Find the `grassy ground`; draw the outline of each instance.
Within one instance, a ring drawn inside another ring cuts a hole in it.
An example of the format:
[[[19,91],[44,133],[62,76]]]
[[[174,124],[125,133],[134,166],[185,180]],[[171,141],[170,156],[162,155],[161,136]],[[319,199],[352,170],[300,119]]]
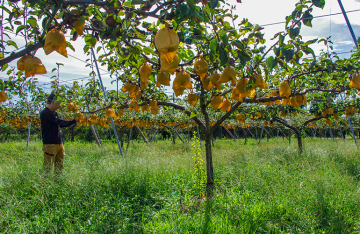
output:
[[[204,233],[360,233],[360,153],[352,142],[333,141],[328,139],[305,139],[305,152],[301,156],[296,153],[296,142],[293,138],[290,148],[287,140],[269,140],[263,140],[260,145],[252,139],[244,147],[244,140],[217,140],[213,151],[216,186],[212,200],[205,200],[203,185],[199,186],[199,177],[203,182],[204,172],[195,169],[200,167],[193,157],[198,152],[194,146],[180,143],[174,145],[169,141],[154,142],[151,148],[142,143],[131,144],[124,160],[119,155],[116,145],[108,143],[104,148],[99,148],[96,144],[74,143],[66,143],[66,169],[63,178],[57,183],[40,175],[43,161],[41,143],[32,142],[26,152],[26,142],[0,143],[0,231],[11,233]],[[204,157],[204,144],[201,152]]]

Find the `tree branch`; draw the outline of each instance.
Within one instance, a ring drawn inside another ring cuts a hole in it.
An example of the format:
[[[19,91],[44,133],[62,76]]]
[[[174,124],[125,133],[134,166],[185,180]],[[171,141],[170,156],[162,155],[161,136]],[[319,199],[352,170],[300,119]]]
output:
[[[211,134],[219,127],[221,123],[225,121],[241,104],[241,102],[237,102],[236,104],[231,107],[231,109],[227,112],[218,120],[216,122],[210,129],[210,134]]]
[[[173,103],[166,102],[162,101],[158,101],[157,104],[159,105],[172,107],[179,110],[184,111],[184,113],[188,115],[190,117],[192,112],[191,112],[188,110],[183,106]],[[195,116],[191,118],[201,127],[203,131],[206,131],[206,128],[204,123],[196,116]]]
[[[40,48],[43,47],[43,41],[37,43],[36,44],[30,45],[24,49],[16,53],[11,53],[10,56],[7,57],[0,60],[0,66],[2,66],[10,62],[27,54],[33,51],[35,51]]]

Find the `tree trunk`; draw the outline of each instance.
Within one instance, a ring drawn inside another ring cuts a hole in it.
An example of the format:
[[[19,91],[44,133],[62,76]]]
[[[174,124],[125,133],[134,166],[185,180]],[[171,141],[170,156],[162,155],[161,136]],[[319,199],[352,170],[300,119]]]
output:
[[[206,191],[207,193],[211,192],[214,186],[214,177],[213,166],[212,155],[211,138],[211,134],[209,133],[205,133],[205,142],[206,160],[207,182]]]

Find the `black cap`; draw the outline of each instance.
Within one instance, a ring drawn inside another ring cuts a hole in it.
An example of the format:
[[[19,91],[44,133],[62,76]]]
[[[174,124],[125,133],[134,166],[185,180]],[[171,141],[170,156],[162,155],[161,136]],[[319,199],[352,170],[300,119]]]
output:
[[[57,98],[55,93],[51,93],[47,99],[47,104],[51,104],[52,102],[56,101],[56,97]]]

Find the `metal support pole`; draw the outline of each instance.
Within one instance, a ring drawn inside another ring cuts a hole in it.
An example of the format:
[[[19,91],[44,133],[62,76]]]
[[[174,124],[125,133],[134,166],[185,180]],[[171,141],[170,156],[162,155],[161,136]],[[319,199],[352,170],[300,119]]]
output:
[[[277,129],[277,140],[279,136],[279,129]]]
[[[333,140],[334,141],[335,141],[334,138],[332,131],[331,126],[329,126],[330,134]]]
[[[341,132],[341,137],[342,137],[344,142],[345,142],[345,138],[342,132],[341,127],[342,126],[339,126],[340,134]]]
[[[30,133],[31,123],[29,122],[28,128],[28,132],[27,143],[27,151],[29,147]]]
[[[200,144],[200,148],[202,146],[201,143],[201,141],[199,129],[198,124],[197,127],[197,131]]]
[[[262,137],[264,129],[263,127],[260,134],[258,145],[259,144],[260,144]]]
[[[233,129],[234,131],[234,133],[237,139],[239,139],[239,138],[236,132],[235,128]]]
[[[358,50],[358,45],[355,34],[353,30],[349,20],[347,16],[346,12],[342,4],[341,0],[338,0],[339,5],[341,9],[346,22],[349,29],[351,35],[355,44],[355,45]]]
[[[97,128],[96,124],[92,125],[94,126],[95,132],[99,141],[102,147],[102,142]]]
[[[354,140],[357,147],[358,150],[359,148],[357,142],[356,137],[353,130],[350,119],[350,117],[348,117],[348,121],[351,129]]]
[[[158,126],[157,128],[154,135],[153,136],[151,141],[150,144],[150,146],[153,141],[156,135],[159,128]]]
[[[255,140],[256,138],[249,129],[246,128],[247,131],[248,129],[248,131]]]
[[[94,61],[98,75],[99,79],[104,95],[105,99],[106,98],[106,94],[105,91],[101,77],[98,66],[94,51],[92,47],[91,46],[91,50],[93,57]],[[116,128],[114,122],[113,117],[110,117],[110,118],[112,125],[115,137],[118,145],[119,151],[122,157],[124,157],[122,151],[120,143],[118,137]]]

